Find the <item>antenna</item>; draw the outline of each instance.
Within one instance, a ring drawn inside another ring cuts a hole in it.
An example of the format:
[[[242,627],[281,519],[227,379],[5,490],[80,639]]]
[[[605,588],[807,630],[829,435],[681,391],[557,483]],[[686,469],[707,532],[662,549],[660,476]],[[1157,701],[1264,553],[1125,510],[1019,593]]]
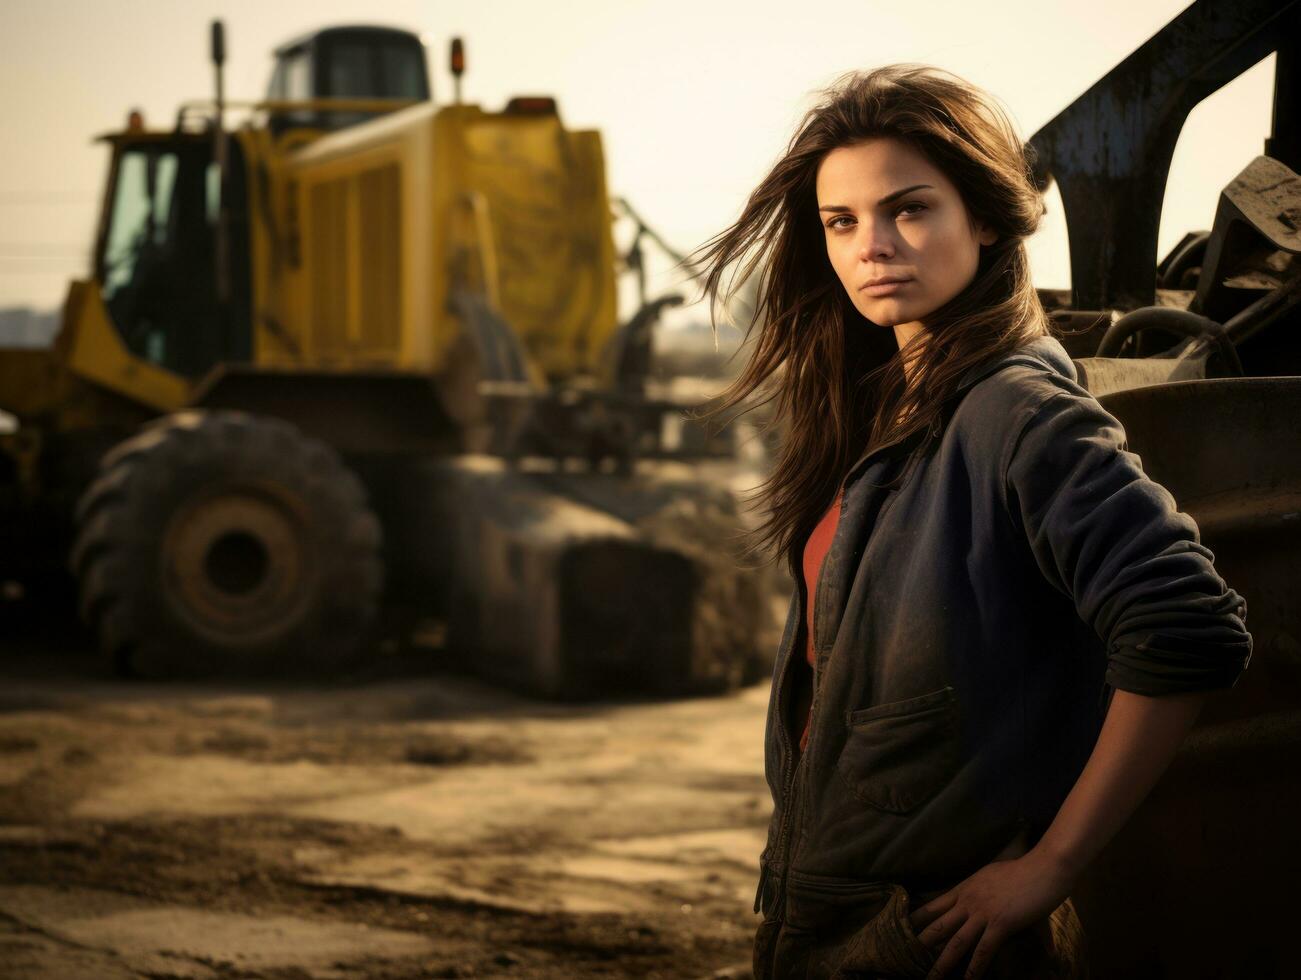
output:
[[[226,136],[224,126],[224,90],[223,67],[225,59],[225,45],[224,26],[222,20],[213,20],[211,24],[210,53],[215,75],[215,90],[214,160],[218,171],[218,200],[215,248],[215,282],[218,303],[223,323],[225,322],[225,309],[229,296],[229,270],[228,247],[229,232],[226,196],[226,180],[228,165]]]

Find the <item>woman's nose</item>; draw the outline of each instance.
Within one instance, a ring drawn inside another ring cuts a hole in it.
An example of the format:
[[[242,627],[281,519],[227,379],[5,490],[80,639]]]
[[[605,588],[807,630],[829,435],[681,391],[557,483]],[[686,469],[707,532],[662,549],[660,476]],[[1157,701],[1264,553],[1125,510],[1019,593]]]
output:
[[[868,262],[883,259],[893,258],[895,251],[894,243],[891,237],[882,230],[870,225],[864,225],[865,231],[864,240],[860,247],[859,257],[863,261]]]

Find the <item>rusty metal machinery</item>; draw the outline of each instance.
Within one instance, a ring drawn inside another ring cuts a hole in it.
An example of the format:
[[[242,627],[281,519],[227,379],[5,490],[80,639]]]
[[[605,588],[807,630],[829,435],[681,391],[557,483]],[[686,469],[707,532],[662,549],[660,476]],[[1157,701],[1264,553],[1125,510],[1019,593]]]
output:
[[[1245,599],[1254,646],[1250,665],[1234,688],[1211,699],[1169,773],[1086,875],[1074,896],[1089,937],[1092,974],[1109,978],[1192,977],[1241,978],[1288,975],[1293,873],[1301,866],[1301,841],[1295,831],[1301,788],[1294,774],[1301,751],[1301,383],[1301,63],[1301,2],[1197,0],[1033,137],[1040,183],[1059,183],[1071,241],[1072,297],[1044,292],[1082,381],[1125,426],[1130,448],[1194,519],[1222,574]],[[1272,52],[1276,54],[1273,129],[1262,154],[1244,147],[1242,171],[1222,192],[1212,229],[1190,233],[1158,264],[1156,234],[1171,155],[1184,119],[1195,104]]]

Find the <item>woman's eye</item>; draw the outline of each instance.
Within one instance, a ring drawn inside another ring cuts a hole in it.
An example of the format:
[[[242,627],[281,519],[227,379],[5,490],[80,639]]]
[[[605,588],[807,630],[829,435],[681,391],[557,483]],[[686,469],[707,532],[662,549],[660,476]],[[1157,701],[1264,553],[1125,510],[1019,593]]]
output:
[[[911,215],[918,214],[926,210],[926,206],[918,202],[912,202],[901,207],[896,213],[896,215]]]
[[[838,224],[838,222],[845,221],[850,221],[851,219],[844,215],[840,215],[827,222],[827,227],[835,229],[844,227],[846,226]]]

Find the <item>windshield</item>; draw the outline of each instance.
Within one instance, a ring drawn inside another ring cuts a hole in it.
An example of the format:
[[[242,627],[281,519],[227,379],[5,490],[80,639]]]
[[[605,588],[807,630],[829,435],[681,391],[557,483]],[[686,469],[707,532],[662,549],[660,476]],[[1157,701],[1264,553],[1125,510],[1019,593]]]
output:
[[[187,376],[200,373],[224,357],[225,342],[220,332],[215,279],[215,233],[220,204],[220,179],[207,141],[178,140],[167,143],[126,145],[119,150],[107,226],[102,234],[98,270],[103,296],[115,326],[128,350],[147,360]]]
[[[429,98],[424,68],[424,50],[418,46],[399,40],[378,40],[368,36],[356,37],[343,35],[330,38],[322,47],[322,72],[319,81],[322,96],[337,98],[388,98],[417,100]],[[372,113],[335,111],[321,114],[322,121],[331,128],[353,125],[374,117]]]
[[[176,152],[146,150],[128,150],[121,157],[105,251],[103,285],[105,299],[110,301],[135,281],[141,257],[150,253],[167,250],[172,236],[170,221],[178,161]]]
[[[334,97],[425,99],[428,95],[424,72],[424,51],[417,46],[399,41],[378,41],[368,38],[345,38],[333,38],[326,48],[324,58],[326,68],[322,94]]]

